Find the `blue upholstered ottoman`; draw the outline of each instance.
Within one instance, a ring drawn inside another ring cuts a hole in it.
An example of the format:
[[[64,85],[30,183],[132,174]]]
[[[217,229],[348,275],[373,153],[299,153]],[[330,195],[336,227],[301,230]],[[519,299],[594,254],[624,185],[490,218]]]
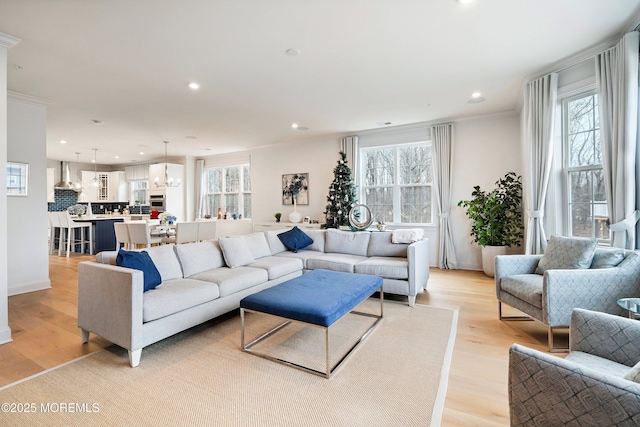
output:
[[[383,316],[383,301],[382,278],[370,275],[339,272],[317,269],[291,280],[243,298],[240,302],[242,325],[241,345],[244,351],[309,372],[329,378],[346,358],[378,324]],[[297,322],[325,329],[326,345],[326,371],[322,372],[251,350],[253,346],[292,322]],[[347,313],[351,313],[376,318],[376,320],[340,361],[331,369],[329,362],[329,327]],[[275,316],[285,319],[283,323],[250,343],[245,344],[245,310]],[[380,291],[380,316],[352,310],[376,291]]]

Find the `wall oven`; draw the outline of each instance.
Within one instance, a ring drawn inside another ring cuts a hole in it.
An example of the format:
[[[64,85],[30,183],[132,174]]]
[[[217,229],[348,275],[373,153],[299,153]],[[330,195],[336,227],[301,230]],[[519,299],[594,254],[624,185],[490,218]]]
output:
[[[150,197],[150,210],[155,210],[161,213],[165,211],[165,202],[166,202],[164,194],[152,194],[148,197]]]

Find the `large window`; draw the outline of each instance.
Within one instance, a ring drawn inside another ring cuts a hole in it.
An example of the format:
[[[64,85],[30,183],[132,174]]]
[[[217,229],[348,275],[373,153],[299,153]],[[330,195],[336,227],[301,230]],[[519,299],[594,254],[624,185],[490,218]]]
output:
[[[207,178],[207,211],[215,216],[220,208],[225,212],[231,214],[242,215],[242,219],[251,219],[251,190],[250,169],[249,165],[239,165],[226,167],[212,168],[206,170]]]
[[[567,186],[566,215],[568,223],[568,233],[572,236],[595,237],[603,241],[609,241],[610,237],[606,222],[608,217],[602,160],[598,106],[598,97],[593,91],[565,99],[562,103],[563,122],[564,169]]]
[[[387,223],[426,224],[432,224],[432,157],[431,144],[420,143],[368,148],[361,149],[361,201],[371,209],[374,220]]]

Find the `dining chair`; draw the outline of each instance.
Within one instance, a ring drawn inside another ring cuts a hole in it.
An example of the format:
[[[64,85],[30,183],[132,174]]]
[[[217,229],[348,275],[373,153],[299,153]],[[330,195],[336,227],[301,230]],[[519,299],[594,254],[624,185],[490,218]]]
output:
[[[130,245],[130,241],[128,227],[125,222],[114,222],[114,228],[116,241],[116,245],[117,249],[123,248],[124,249],[129,249]]]
[[[149,224],[145,221],[140,222],[126,222],[128,228],[130,249],[135,249],[139,245],[147,248],[154,244],[158,244],[162,243],[162,238],[158,236],[151,236],[150,231]]]
[[[198,222],[180,222],[176,224],[176,229],[175,236],[167,237],[162,239],[163,243],[171,243],[178,244],[194,242],[198,241]]]
[[[64,245],[66,248],[66,257],[70,257],[71,246],[80,245],[80,253],[84,253],[84,246],[85,244],[89,246],[89,253],[93,254],[92,224],[89,222],[75,222],[67,210],[63,212],[59,212],[59,216],[61,228],[64,228],[66,241]],[[80,238],[77,240],[75,231],[79,229],[80,231]],[[63,245],[59,245],[59,250],[58,255],[61,256]],[[88,239],[85,233],[85,231],[88,231]]]
[[[211,240],[215,239],[216,229],[216,221],[206,220],[208,221],[202,221],[198,222],[198,235],[197,240],[200,241]]]

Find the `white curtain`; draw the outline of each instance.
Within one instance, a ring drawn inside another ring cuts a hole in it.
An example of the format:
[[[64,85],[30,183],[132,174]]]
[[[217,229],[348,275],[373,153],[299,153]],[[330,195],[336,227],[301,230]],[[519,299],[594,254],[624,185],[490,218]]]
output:
[[[596,78],[599,102],[601,143],[603,154],[604,177],[612,242],[612,246],[630,249],[636,248],[636,234],[635,225],[640,215],[637,209],[636,190],[637,132],[638,110],[638,85],[639,37],[637,31],[625,35],[616,46],[596,56]]]
[[[525,242],[525,248],[526,254],[542,254],[546,246],[546,237],[543,223],[546,195],[551,169],[553,154],[553,137],[558,75],[553,73],[537,79],[526,84],[524,90],[523,122],[522,126],[523,132],[522,136],[524,164],[523,189],[524,206],[527,220]]]
[[[452,176],[452,156],[454,129],[453,124],[442,124],[433,126],[430,129],[433,152],[433,167],[434,171],[433,181],[439,217],[439,240],[438,263],[440,269],[457,269],[457,260],[454,248],[449,215],[450,215]]]
[[[358,136],[349,136],[341,139],[341,151],[345,152],[348,165],[352,171],[352,175],[354,182],[358,182],[357,176],[358,176],[357,172],[356,172],[358,164]]]
[[[204,169],[205,161],[201,159],[195,161],[195,181],[194,190],[196,197],[196,207],[195,218],[201,218],[208,213],[208,205],[205,200],[206,196],[207,186],[206,177]]]

